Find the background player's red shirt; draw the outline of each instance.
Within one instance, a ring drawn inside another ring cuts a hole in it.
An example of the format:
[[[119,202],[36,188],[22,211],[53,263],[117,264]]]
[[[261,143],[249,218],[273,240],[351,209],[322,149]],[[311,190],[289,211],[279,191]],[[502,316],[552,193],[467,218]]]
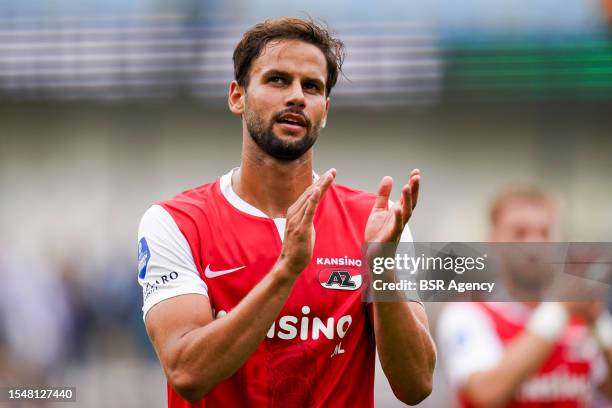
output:
[[[471,373],[491,368],[498,363],[507,344],[524,330],[531,314],[530,309],[520,303],[465,303],[449,305],[440,318],[438,332],[445,363],[454,387],[458,391],[459,405],[463,407],[472,407],[461,392],[461,386]],[[523,384],[508,406],[518,408],[548,407],[553,408],[573,408],[590,406],[594,387],[605,378],[606,368],[589,328],[580,320],[572,319],[564,333],[540,368]]]

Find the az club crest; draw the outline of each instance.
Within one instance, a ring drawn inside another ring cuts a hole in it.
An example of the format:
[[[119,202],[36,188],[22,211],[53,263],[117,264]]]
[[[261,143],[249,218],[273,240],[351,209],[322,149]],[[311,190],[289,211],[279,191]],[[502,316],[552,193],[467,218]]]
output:
[[[353,291],[359,289],[362,284],[362,277],[359,270],[350,268],[325,268],[319,271],[319,282],[323,288],[337,290],[349,290]]]

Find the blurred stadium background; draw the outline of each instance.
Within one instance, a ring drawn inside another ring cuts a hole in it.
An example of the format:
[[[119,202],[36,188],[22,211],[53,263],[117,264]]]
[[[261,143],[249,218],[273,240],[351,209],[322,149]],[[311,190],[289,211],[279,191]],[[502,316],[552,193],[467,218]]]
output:
[[[231,53],[243,30],[259,20],[280,15],[311,16],[325,20],[347,44],[346,75],[332,94],[330,121],[316,147],[317,170],[337,167],[339,182],[372,191],[384,174],[401,181],[413,167],[423,172],[421,201],[410,226],[417,241],[477,241],[486,239],[488,199],[507,185],[537,185],[553,193],[562,202],[564,237],[574,241],[610,241],[612,237],[612,35],[612,2],[603,0],[391,1],[314,1],[300,7],[277,1],[89,1],[11,0],[0,3],[0,385],[76,385],[78,406],[165,407],[164,377],[145,334],[140,310],[142,295],[136,279],[136,233],[140,216],[152,202],[216,178],[240,162],[240,123],[226,108],[225,95],[232,73]],[[440,373],[433,394],[423,407],[450,406],[450,396]],[[398,406],[379,371],[377,375],[377,406]]]

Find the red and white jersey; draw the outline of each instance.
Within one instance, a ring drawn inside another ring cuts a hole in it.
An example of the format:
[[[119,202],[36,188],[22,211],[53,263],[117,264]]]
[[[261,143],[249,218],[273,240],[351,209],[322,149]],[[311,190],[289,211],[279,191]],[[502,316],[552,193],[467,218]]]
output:
[[[440,315],[438,323],[438,342],[445,367],[450,378],[451,386],[456,392],[458,406],[471,407],[461,392],[461,387],[473,373],[494,368],[501,361],[506,345],[525,329],[532,310],[522,303],[491,303],[456,303],[447,305]],[[522,385],[508,407],[524,408],[541,407],[570,408],[590,406],[594,387],[605,379],[607,372],[606,365],[588,326],[578,319],[571,319],[564,333],[538,371]]]
[[[286,303],[257,350],[233,376],[218,385],[198,403],[190,404],[184,400],[168,385],[168,407],[243,407],[248,406],[373,407],[373,391],[375,352],[374,332],[362,301],[362,282],[360,273],[365,225],[375,199],[374,195],[333,183],[320,202],[314,218],[316,237],[313,258],[297,280]],[[231,172],[216,181],[187,191],[151,207],[144,215],[139,230],[139,281],[143,288],[145,317],[151,307],[161,301],[181,294],[194,293],[208,296],[215,318],[221,318],[237,305],[270,270],[280,254],[286,219],[272,219],[241,199],[231,188]],[[411,241],[410,231],[406,228],[401,240]]]

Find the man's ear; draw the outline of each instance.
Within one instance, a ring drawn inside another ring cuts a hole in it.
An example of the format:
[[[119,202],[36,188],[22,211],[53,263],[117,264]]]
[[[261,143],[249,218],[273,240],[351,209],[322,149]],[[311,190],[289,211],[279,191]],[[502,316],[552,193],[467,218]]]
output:
[[[326,99],[326,104],[324,118],[323,116],[321,127],[324,128],[325,128],[327,120],[327,116],[329,111],[330,99],[328,96]]]
[[[242,115],[244,111],[245,88],[238,84],[234,79],[230,84],[229,88],[228,99],[228,105],[231,112],[237,115]]]

